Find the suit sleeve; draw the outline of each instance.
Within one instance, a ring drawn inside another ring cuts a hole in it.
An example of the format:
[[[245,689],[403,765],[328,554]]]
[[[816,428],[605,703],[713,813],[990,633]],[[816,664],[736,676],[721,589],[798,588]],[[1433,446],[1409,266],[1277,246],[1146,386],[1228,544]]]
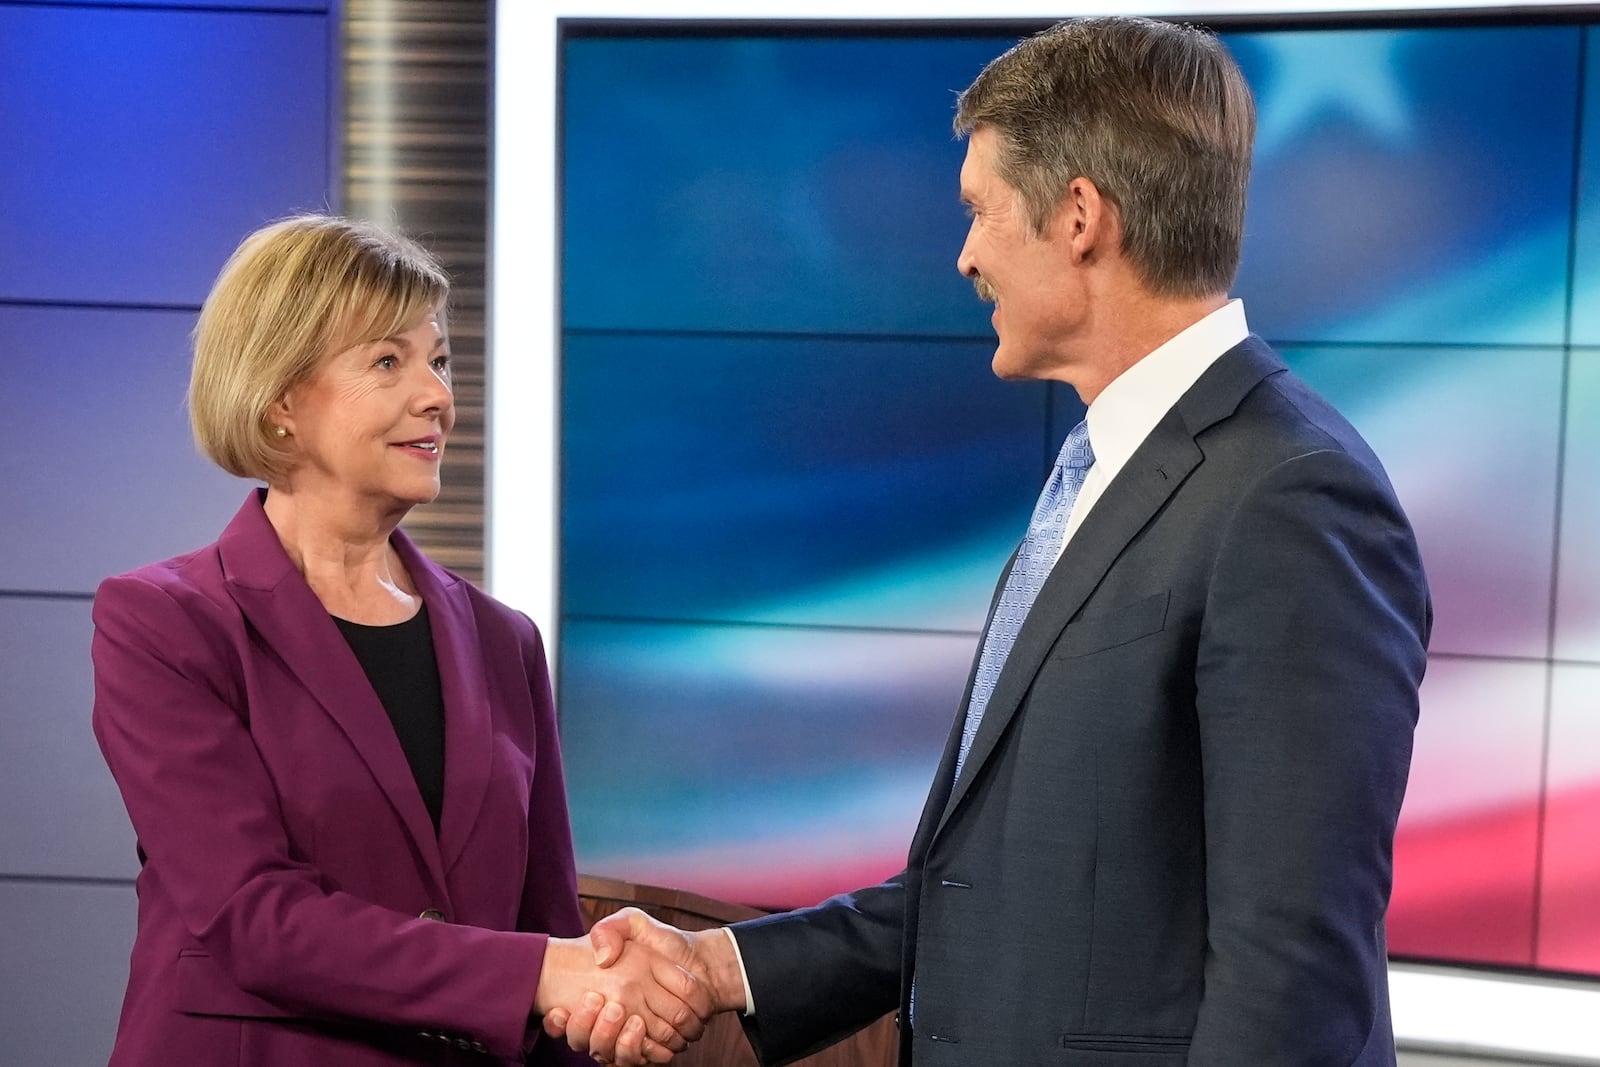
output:
[[[733,928],[745,966],[756,1011],[742,1022],[751,1043],[763,1065],[785,1064],[843,1039],[896,1008],[900,1001],[905,909],[905,873],[882,884],[834,897],[817,906],[735,924]]]
[[[543,935],[500,931],[424,920],[359,899],[327,883],[316,868],[292,856],[274,784],[249,735],[247,714],[271,715],[272,708],[244,708],[238,664],[204,603],[179,603],[187,588],[169,590],[142,576],[124,576],[103,583],[94,604],[94,731],[120,790],[148,864],[140,879],[155,881],[191,935],[240,988],[286,1014],[455,1032],[476,1039],[500,1057],[520,1057],[546,941]]]
[[[1244,494],[1226,529],[1210,586],[1196,665],[1196,697],[1203,767],[1208,919],[1204,991],[1189,1061],[1192,1066],[1349,1064],[1363,1058],[1370,1043],[1388,1040],[1384,916],[1390,892],[1393,836],[1408,772],[1430,616],[1425,582],[1410,526],[1384,479],[1346,453],[1328,451],[1301,455],[1271,470]]]

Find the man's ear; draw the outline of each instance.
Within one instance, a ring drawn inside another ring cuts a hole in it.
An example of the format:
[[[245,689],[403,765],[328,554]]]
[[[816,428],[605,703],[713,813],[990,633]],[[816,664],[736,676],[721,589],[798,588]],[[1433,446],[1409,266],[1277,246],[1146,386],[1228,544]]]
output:
[[[1049,226],[1050,238],[1068,243],[1075,263],[1086,263],[1120,244],[1120,225],[1114,206],[1100,191],[1091,179],[1081,176],[1072,180],[1058,204]]]

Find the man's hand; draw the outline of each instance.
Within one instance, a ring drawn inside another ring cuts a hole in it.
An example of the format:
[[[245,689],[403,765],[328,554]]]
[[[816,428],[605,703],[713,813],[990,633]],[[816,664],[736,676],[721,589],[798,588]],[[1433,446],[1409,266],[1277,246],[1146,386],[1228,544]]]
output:
[[[712,1012],[742,1010],[746,1007],[744,981],[729,935],[721,929],[688,933],[655,920],[637,909],[627,908],[598,922],[590,932],[594,960],[599,967],[611,969],[636,949],[646,949],[691,975],[709,996]],[[614,999],[585,996],[574,1012],[558,1008],[545,1015],[544,1028],[552,1037],[565,1037],[574,1049],[590,1052],[598,1061],[610,1063],[666,1062],[650,1056],[651,1036],[646,1034],[645,1020],[624,1010]]]
[[[551,1022],[558,1019],[573,1048],[583,1051],[588,1047],[589,1031],[598,1028],[608,1041],[593,1052],[626,1067],[665,1063],[703,1033],[705,1019],[713,1012],[711,992],[692,972],[643,943],[620,945],[608,955],[604,968],[597,961],[592,945],[581,939],[550,938],[533,1003],[534,1013],[543,1016],[546,1031],[557,1037],[562,1036]]]

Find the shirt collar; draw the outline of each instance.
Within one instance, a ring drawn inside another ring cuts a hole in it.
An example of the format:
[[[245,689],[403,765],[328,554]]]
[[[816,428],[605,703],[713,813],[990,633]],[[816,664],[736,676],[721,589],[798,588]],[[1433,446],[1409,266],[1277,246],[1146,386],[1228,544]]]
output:
[[[1095,463],[1105,477],[1113,477],[1164,416],[1216,360],[1249,336],[1242,300],[1234,299],[1194,323],[1124,371],[1105,387],[1089,408],[1086,416]]]

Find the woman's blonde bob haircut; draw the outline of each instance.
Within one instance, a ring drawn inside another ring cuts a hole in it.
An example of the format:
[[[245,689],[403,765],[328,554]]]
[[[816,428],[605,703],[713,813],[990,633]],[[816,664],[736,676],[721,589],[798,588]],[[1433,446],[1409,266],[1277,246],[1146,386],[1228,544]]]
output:
[[[199,449],[230,474],[274,484],[286,473],[291,459],[269,418],[274,405],[294,387],[311,378],[328,356],[407,330],[431,314],[443,315],[450,281],[435,259],[414,241],[366,222],[325,215],[300,215],[277,221],[249,235],[227,261],[203,306],[193,335],[194,357],[188,397],[193,430]]]

